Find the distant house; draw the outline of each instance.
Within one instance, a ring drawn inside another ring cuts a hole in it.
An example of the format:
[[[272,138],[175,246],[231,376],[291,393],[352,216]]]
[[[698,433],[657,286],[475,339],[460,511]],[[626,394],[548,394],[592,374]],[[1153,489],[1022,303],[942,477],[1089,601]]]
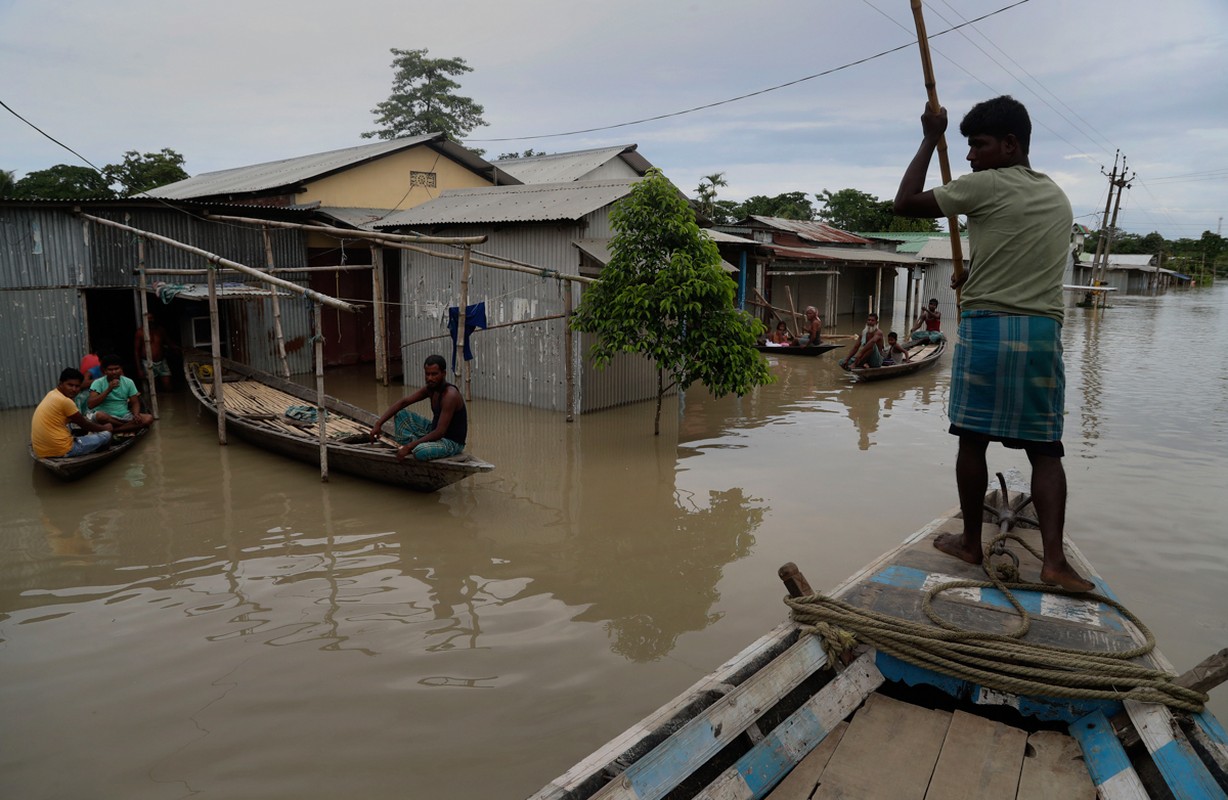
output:
[[[470,369],[472,396],[555,410],[575,409],[583,413],[655,397],[657,376],[652,364],[641,356],[621,356],[604,370],[596,370],[585,356],[592,340],[567,328],[565,314],[579,303],[581,290],[576,283],[538,272],[530,274],[475,265],[467,283],[468,305],[482,304],[488,329],[474,335]],[[453,236],[488,235],[490,240],[474,249],[476,257],[538,268],[569,276],[596,275],[604,265],[612,232],[608,216],[614,204],[629,194],[636,178],[625,178],[450,190],[442,193],[438,199],[392,215],[371,227],[378,230]],[[446,326],[449,308],[459,304],[461,268],[455,261],[408,251],[403,258],[401,335],[406,363],[419,362],[430,353],[453,351]],[[567,373],[577,376],[569,406]],[[571,370],[566,369],[567,337],[571,337]]]
[[[840,317],[847,317],[854,325],[871,310],[880,314],[883,307],[890,309],[894,299],[895,276],[898,269],[925,265],[919,259],[878,248],[871,240],[817,221],[796,220],[752,215],[732,225],[718,226],[718,230],[750,239],[760,246],[755,255],[748,299],[758,290],[774,308],[800,312],[812,304],[818,309],[826,327],[834,327]]]
[[[1116,289],[1118,294],[1139,295],[1162,293],[1172,286],[1187,283],[1190,279],[1185,275],[1159,265],[1159,256],[1146,254],[1114,254],[1110,253],[1104,277],[1105,284]],[[1094,254],[1082,253],[1075,270],[1074,283],[1081,285],[1090,285],[1095,278],[1092,267]]]
[[[395,212],[433,200],[444,190],[521,183],[518,179],[439,133],[390,140],[202,174],[149,191],[150,196],[172,200],[302,208],[312,209],[315,221],[343,227],[363,228]],[[326,365],[344,365],[375,360],[374,314],[353,315],[324,308],[324,328],[334,332],[324,343]],[[339,247],[337,239],[312,232],[308,237],[305,266],[320,267],[342,264],[353,266],[372,265],[372,249],[359,242]],[[372,302],[374,293],[370,270],[310,273],[310,289],[343,296],[364,304]],[[399,270],[387,269],[383,296],[392,297],[399,293]],[[392,346],[392,362],[398,361],[397,330],[394,326],[384,334]]]
[[[503,159],[490,162],[498,169],[526,184],[558,183],[576,181],[642,178],[653,165],[637,152],[637,144],[624,145],[518,158]]]

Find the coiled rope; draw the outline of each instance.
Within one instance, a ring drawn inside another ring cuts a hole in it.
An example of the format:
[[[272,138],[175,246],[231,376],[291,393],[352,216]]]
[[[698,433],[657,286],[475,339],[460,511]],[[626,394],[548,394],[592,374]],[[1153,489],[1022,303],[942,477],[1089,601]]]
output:
[[[1018,576],[1006,565],[990,566],[993,556],[1006,555],[1019,562],[1004,546],[1010,538],[1040,558],[1039,554],[1019,536],[1004,531],[991,542],[990,555],[983,564],[989,581],[957,580],[932,587],[923,600],[923,609],[934,625],[905,620],[854,606],[821,593],[784,598],[793,618],[804,631],[820,636],[830,664],[840,664],[840,656],[859,641],[913,665],[992,689],[1022,695],[1157,703],[1192,713],[1200,712],[1208,698],[1204,693],[1177,685],[1172,674],[1129,662],[1155,648],[1155,635],[1131,612],[1116,601],[1096,593],[1078,592],[1044,584],[1003,579]],[[1071,595],[1113,607],[1140,630],[1146,642],[1128,650],[1098,653],[1021,640],[1030,629],[1030,617],[1015,596],[1013,589]],[[959,588],[997,588],[1008,598],[1022,621],[1010,634],[986,633],[962,628],[938,616],[932,606],[932,599],[942,592]],[[1013,518],[1008,505],[999,518]]]

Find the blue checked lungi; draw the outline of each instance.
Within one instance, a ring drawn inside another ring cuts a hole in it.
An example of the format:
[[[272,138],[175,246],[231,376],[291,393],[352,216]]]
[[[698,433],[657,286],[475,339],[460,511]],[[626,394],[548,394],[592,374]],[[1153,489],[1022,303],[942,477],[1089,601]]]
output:
[[[431,432],[434,428],[431,420],[407,409],[403,409],[394,416],[394,437],[398,444],[404,445]],[[457,455],[463,451],[464,445],[446,438],[420,444],[411,451],[417,461],[425,461]]]
[[[1063,433],[1065,384],[1061,339],[1061,324],[1049,317],[1005,314],[989,311],[963,311],[959,325],[959,340],[954,351],[948,414],[953,427],[999,439],[1010,439],[1037,442],[1059,442]]]

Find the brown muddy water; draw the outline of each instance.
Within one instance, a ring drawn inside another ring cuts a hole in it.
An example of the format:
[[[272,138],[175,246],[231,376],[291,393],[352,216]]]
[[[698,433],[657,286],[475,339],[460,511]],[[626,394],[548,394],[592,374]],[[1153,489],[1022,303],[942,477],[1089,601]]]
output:
[[[199,416],[186,391],[162,399],[162,418],[151,437],[123,460],[76,484],[60,484],[25,456],[30,409],[0,412],[0,480],[5,488],[0,544],[0,796],[14,798],[435,798],[523,798],[705,674],[785,617],[776,568],[796,560],[816,588],[830,587],[954,504],[954,439],[944,432],[949,361],[909,379],[850,385],[832,355],[773,360],[777,382],[745,398],[713,399],[696,390],[668,405],[661,437],[652,436],[652,403],[589,415],[570,425],[561,415],[479,401],[471,404],[471,450],[498,468],[433,495],[413,494],[336,474],[324,485],[314,470],[236,441],[219,448],[213,422]],[[1219,343],[1228,341],[1228,290],[1203,288],[1156,298],[1120,298],[1102,316],[1072,308],[1067,317],[1069,533],[1127,604],[1155,629],[1164,653],[1182,671],[1228,643],[1228,366]],[[367,370],[330,373],[328,391],[377,410],[400,394],[374,385]],[[994,447],[991,468],[1027,467],[1023,455]],[[1211,708],[1228,718],[1228,688],[1218,689]]]

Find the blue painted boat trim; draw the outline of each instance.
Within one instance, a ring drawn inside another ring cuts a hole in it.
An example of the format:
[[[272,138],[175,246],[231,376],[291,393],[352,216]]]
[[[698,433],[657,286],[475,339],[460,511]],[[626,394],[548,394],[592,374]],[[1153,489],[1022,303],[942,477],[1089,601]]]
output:
[[[1172,741],[1152,753],[1152,757],[1173,794],[1177,800],[1224,800],[1226,795],[1189,744],[1183,737]]]
[[[914,568],[896,565],[890,565],[879,571],[870,578],[871,582],[917,591],[921,591],[930,573]],[[1028,613],[1037,616],[1045,616],[1041,607],[1043,592],[1021,591],[1015,592],[1016,598]],[[985,588],[979,590],[982,602],[989,606],[1013,611],[1013,605],[999,589]],[[1103,627],[1122,632],[1124,627],[1115,609],[1102,603],[1098,603],[1098,614]],[[1098,589],[1106,596],[1110,596],[1101,581],[1095,580]]]
[[[1195,721],[1207,736],[1213,741],[1221,745],[1228,746],[1228,735],[1217,718],[1208,711],[1205,710],[1194,716]]]
[[[769,736],[762,740],[736,763],[736,767],[744,782],[751,791],[753,800],[759,800],[767,796],[771,791],[798,763],[789,755],[788,742],[801,740],[810,743],[810,750],[828,736],[830,732],[810,710],[803,707]]]
[[[876,652],[875,664],[886,679],[911,686],[922,685],[932,686],[958,699],[981,703],[984,690],[979,684],[941,674],[930,669],[914,665],[886,653]],[[1043,720],[1071,723],[1093,712],[1099,712],[1109,717],[1121,711],[1121,705],[1118,701],[1016,695],[1017,702],[1012,704],[1023,715]],[[995,705],[1001,703],[985,703]]]
[[[1095,785],[1101,786],[1121,772],[1132,769],[1128,758],[1107,718],[1101,712],[1094,712],[1069,725],[1068,729],[1070,733],[1080,744],[1088,771]]]

